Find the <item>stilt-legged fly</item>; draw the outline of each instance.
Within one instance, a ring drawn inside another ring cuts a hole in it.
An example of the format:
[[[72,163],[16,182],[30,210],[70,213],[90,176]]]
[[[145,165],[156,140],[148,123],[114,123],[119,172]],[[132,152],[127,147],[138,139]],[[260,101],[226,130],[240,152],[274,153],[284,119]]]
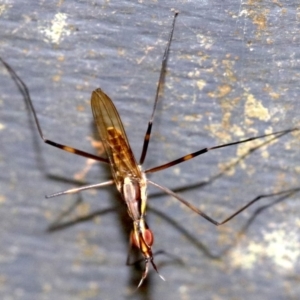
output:
[[[166,193],[172,196],[201,216],[216,226],[222,225],[230,220],[255,202],[261,198],[257,198],[245,205],[221,222],[216,221],[172,191],[167,188],[147,179],[146,174],[153,173],[166,169],[212,150],[248,142],[254,140],[269,136],[271,136],[275,139],[299,129],[295,128],[264,135],[250,138],[234,142],[216,146],[204,148],[162,165],[145,170],[141,169],[145,160],[151,135],[152,126],[167,61],[169,50],[178,13],[175,13],[170,34],[161,64],[161,69],[153,109],[145,136],[141,156],[138,164],[131,149],[120,117],[112,101],[100,88],[92,92],[91,101],[91,105],[94,118],[100,137],[106,152],[106,158],[104,158],[46,139],[43,134],[35,109],[31,100],[29,92],[25,84],[9,65],[2,59],[0,59],[9,72],[28,103],[33,115],[39,134],[44,142],[53,146],[72,153],[99,161],[110,165],[112,174],[112,179],[108,181],[87,186],[72,189],[47,196],[48,198],[66,194],[74,193],[93,188],[97,188],[110,185],[115,184],[123,199],[127,206],[128,213],[133,222],[133,226],[130,238],[131,245],[137,247],[144,258],[145,264],[145,268],[138,286],[139,288],[148,274],[149,264],[151,264],[158,274],[157,268],[154,262],[152,251],[152,247],[154,239],[153,233],[149,228],[145,220],[146,209],[147,205],[147,185],[148,183],[160,189]]]

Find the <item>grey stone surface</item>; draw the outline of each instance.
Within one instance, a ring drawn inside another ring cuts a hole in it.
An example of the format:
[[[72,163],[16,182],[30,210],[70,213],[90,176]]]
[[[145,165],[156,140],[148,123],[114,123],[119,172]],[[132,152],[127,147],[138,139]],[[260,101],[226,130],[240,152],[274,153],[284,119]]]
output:
[[[0,12],[0,56],[12,66],[28,87],[46,137],[95,154],[91,139],[95,139],[89,100],[92,90],[101,87],[114,101],[124,122],[134,153],[139,157],[148,119],[151,113],[163,52],[169,32],[174,8],[180,11],[169,58],[164,92],[159,105],[145,167],[150,168],[199,149],[248,137],[299,126],[299,19],[299,8],[295,1],[86,1],[59,2],[33,1],[28,3],[13,0],[2,2]],[[0,294],[2,299],[173,299],[299,299],[299,216],[300,210],[299,193],[291,194],[281,202],[278,196],[263,200],[224,226],[217,228],[168,196],[150,187],[148,222],[155,235],[154,250],[165,250],[170,255],[157,255],[155,259],[161,274],[168,280],[164,283],[151,268],[149,278],[141,288],[133,294],[142,271],[125,265],[131,224],[126,217],[126,210],[114,188],[83,192],[83,194],[45,200],[44,195],[77,186],[77,178],[92,184],[109,179],[109,168],[93,164],[88,173],[82,173],[90,166],[87,160],[43,144],[38,135],[32,118],[19,91],[2,65],[0,71],[0,131],[1,141],[0,164]],[[299,135],[289,135],[250,154],[229,172],[223,172],[223,167],[245,153],[246,146],[221,149],[153,175],[151,179],[172,189],[220,221],[247,202],[262,194],[273,193],[300,187]],[[61,225],[56,231],[48,232],[52,225]]]

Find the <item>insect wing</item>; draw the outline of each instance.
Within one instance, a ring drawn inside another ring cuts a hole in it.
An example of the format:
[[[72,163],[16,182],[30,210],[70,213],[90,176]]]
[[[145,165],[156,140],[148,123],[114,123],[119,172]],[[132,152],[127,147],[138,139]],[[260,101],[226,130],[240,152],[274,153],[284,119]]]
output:
[[[91,105],[94,118],[100,137],[105,149],[113,171],[115,180],[119,183],[121,179],[127,176],[139,178],[141,177],[141,172],[137,164],[131,149],[120,117],[112,101],[100,88],[92,92]]]

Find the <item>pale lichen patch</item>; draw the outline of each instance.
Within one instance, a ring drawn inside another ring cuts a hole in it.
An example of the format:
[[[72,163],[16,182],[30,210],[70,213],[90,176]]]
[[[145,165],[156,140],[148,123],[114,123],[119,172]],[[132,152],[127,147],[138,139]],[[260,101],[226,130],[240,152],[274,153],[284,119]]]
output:
[[[63,13],[57,13],[51,22],[45,26],[39,26],[39,28],[40,32],[45,36],[44,41],[48,43],[59,44],[63,38],[65,36],[66,36],[70,35],[70,31],[68,28],[67,19],[67,15]]]
[[[245,94],[246,98],[245,108],[244,109],[245,117],[258,119],[262,121],[268,121],[270,118],[269,110],[263,106],[264,105],[251,94]]]

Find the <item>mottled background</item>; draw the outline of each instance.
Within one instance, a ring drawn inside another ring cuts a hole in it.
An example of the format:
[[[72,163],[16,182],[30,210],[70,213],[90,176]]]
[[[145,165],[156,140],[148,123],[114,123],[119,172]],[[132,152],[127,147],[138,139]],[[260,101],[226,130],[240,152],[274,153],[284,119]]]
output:
[[[92,90],[101,87],[114,101],[124,122],[134,153],[139,157],[148,119],[151,113],[163,52],[170,29],[174,8],[180,11],[171,48],[163,96],[159,104],[145,168],[150,168],[207,146],[212,146],[270,132],[300,126],[299,77],[300,6],[294,1],[219,1],[215,0],[205,1],[31,1],[3,0],[0,5],[0,56],[11,65],[28,86],[45,135],[50,139],[93,153],[102,150],[96,142],[89,101]],[[160,272],[168,281],[163,282],[151,267],[148,279],[138,291],[134,293],[142,272],[141,268],[125,265],[128,249],[128,237],[131,226],[124,207],[114,187],[87,191],[79,194],[45,200],[44,195],[77,186],[81,182],[94,183],[106,180],[110,177],[108,168],[43,144],[21,94],[5,68],[0,66],[0,132],[1,140],[0,163],[0,299],[62,299],[298,299],[300,291],[300,235],[300,193],[289,193],[264,199],[224,226],[217,228],[172,198],[150,187],[148,222],[155,234],[154,251],[164,250],[166,254],[156,255],[155,259]],[[221,220],[241,206],[259,195],[300,188],[299,135],[289,134],[273,143],[258,147],[265,141],[217,150],[152,176],[152,180],[171,188],[216,219]],[[254,147],[260,148],[247,155],[247,151]]]

